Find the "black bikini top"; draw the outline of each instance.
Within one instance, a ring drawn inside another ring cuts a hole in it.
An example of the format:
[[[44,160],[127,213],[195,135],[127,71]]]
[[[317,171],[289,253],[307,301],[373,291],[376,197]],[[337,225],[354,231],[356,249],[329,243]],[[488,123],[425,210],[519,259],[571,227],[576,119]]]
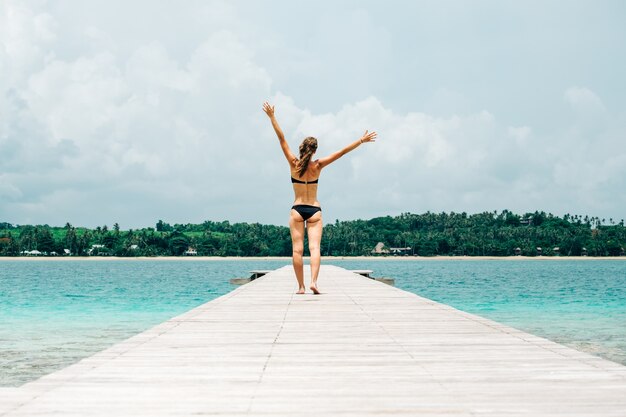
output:
[[[291,177],[291,181],[292,183],[305,184],[317,184],[319,180],[319,178],[315,180],[311,181],[302,181],[297,179],[293,177]]]

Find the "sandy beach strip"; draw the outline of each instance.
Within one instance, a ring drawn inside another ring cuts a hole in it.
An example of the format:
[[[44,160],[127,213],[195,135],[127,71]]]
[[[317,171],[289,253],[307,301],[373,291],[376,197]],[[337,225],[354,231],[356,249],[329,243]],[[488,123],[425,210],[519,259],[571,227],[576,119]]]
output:
[[[490,260],[513,261],[556,261],[579,260],[591,261],[600,260],[619,260],[626,261],[626,256],[618,257],[569,256],[537,256],[533,257],[521,256],[436,256],[429,257],[413,256],[322,256],[322,262],[331,262],[335,260],[364,261],[455,261],[471,261]],[[227,256],[223,257],[215,256],[167,256],[145,257],[82,256],[22,256],[12,257],[0,256],[0,261],[174,261],[278,261],[291,262],[291,257],[245,257]]]

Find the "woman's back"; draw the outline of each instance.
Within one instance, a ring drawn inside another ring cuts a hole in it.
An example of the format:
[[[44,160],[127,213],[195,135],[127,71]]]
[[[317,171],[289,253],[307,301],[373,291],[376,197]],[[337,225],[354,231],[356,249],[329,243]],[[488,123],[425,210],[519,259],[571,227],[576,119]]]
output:
[[[291,178],[295,197],[294,204],[304,204],[306,205],[321,206],[317,198],[318,181],[321,170],[317,160],[309,163],[307,169],[302,177],[299,176],[296,170],[296,165],[291,166]]]

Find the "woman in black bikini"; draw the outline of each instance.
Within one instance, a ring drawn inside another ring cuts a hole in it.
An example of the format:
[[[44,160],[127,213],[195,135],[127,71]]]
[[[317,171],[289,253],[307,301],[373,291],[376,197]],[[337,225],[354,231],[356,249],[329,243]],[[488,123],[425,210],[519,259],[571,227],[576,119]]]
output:
[[[320,245],[322,234],[322,216],[320,204],[317,198],[318,181],[321,170],[347,153],[355,149],[363,143],[375,141],[377,133],[365,131],[361,138],[342,149],[324,158],[311,160],[317,149],[317,140],[312,137],[305,138],[299,148],[299,159],[292,153],[274,114],[274,107],[266,101],[263,105],[263,111],[267,114],[278,137],[283,152],[289,164],[295,197],[290,216],[289,224],[293,248],[293,265],[299,288],[297,294],[305,294],[303,270],[304,233],[305,222],[309,241],[311,276],[311,283],[310,288],[314,294],[319,294],[317,283],[320,265]]]

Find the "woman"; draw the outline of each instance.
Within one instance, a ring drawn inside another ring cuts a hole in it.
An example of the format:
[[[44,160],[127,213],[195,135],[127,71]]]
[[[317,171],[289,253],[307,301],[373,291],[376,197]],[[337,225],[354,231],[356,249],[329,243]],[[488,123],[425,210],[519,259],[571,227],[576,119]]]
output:
[[[295,197],[295,201],[290,214],[289,224],[293,249],[293,265],[299,288],[297,294],[305,294],[303,270],[304,230],[306,226],[309,242],[311,277],[310,289],[316,294],[320,293],[317,286],[317,282],[320,266],[320,245],[322,234],[322,211],[317,196],[318,181],[321,170],[347,153],[355,149],[363,143],[375,141],[377,134],[366,130],[362,137],[344,148],[324,158],[311,160],[317,149],[317,140],[312,137],[305,138],[299,148],[299,158],[293,154],[275,117],[274,107],[266,101],[263,105],[263,110],[270,119],[280,143],[281,148],[289,164]]]

